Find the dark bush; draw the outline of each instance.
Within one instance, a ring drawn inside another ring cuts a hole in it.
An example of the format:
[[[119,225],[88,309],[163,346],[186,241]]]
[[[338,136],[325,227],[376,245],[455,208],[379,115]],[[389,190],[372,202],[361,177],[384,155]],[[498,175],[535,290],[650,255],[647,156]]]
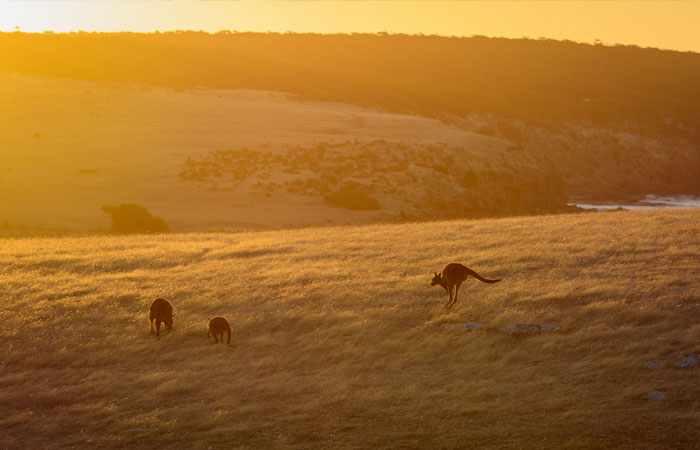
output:
[[[165,221],[161,218],[150,214],[146,208],[140,205],[133,203],[125,203],[118,206],[105,205],[100,210],[112,216],[112,226],[111,230],[116,233],[166,233],[171,231]]]
[[[381,208],[378,201],[362,193],[349,190],[342,190],[324,197],[325,203],[342,208],[353,210],[377,210]]]

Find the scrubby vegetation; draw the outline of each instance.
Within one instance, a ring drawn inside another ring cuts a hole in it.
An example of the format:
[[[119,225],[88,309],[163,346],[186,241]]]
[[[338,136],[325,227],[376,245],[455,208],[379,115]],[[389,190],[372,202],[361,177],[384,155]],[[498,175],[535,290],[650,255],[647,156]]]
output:
[[[514,119],[474,114],[460,121],[462,127],[476,132],[506,139],[517,145],[511,150],[522,158],[528,158],[535,166],[546,167],[560,176],[568,192],[573,195],[609,199],[621,199],[649,193],[668,194],[694,193],[700,196],[700,148],[691,142],[675,137],[652,137],[632,132],[606,128],[598,128],[573,122],[561,123],[542,122],[536,123]]]
[[[583,120],[606,127],[636,125],[648,132],[684,136],[698,142],[700,135],[696,119],[700,106],[700,54],[634,47],[580,44],[568,41],[488,38],[484,37],[460,38],[376,34],[330,35],[305,34],[169,32],[156,34],[116,33],[29,34],[23,33],[1,33],[0,41],[6,55],[0,63],[0,70],[91,79],[149,83],[173,87],[248,88],[293,92],[308,98],[356,103],[439,117],[483,113],[526,120]]]
[[[0,32],[0,44],[5,56],[0,62],[0,71],[167,86],[179,91],[202,86],[213,88],[248,88],[292,92],[302,99],[347,102],[386,110],[434,117],[485,134],[505,137],[515,142],[524,155],[555,170],[570,194],[603,197],[653,193],[700,194],[700,121],[700,54],[623,46],[590,45],[564,41],[367,34],[340,35],[174,32],[154,34],[110,33],[34,34]]]
[[[154,216],[143,206],[133,203],[124,203],[118,206],[104,205],[101,209],[103,212],[111,216],[112,224],[111,231],[117,233],[122,233],[126,234],[135,233],[166,233],[170,231],[169,227],[161,217]]]
[[[518,154],[509,154],[507,159],[488,157],[471,153],[468,148],[439,144],[411,144],[401,141],[372,140],[339,142],[322,142],[308,146],[289,146],[282,151],[267,151],[260,149],[221,150],[205,153],[198,158],[188,157],[180,174],[181,179],[202,183],[210,189],[246,189],[251,193],[269,194],[280,192],[322,198],[328,203],[352,209],[365,210],[379,209],[378,196],[392,199],[389,214],[406,219],[423,219],[427,217],[471,217],[512,214],[556,212],[565,210],[566,194],[562,180],[554,172],[534,168]]]
[[[699,212],[621,212],[462,221],[233,234],[192,234],[7,240],[0,248],[0,428],[0,448],[233,448],[293,448],[570,449],[612,448],[625,449],[693,448],[700,438],[698,400],[698,348],[700,273]],[[452,311],[442,309],[445,292],[429,285],[433,272],[452,260],[464,262],[485,276],[504,278],[497,285],[465,284]],[[149,335],[148,304],[159,295],[172,300],[176,315],[172,333],[157,340]],[[233,349],[211,344],[206,337],[206,318],[223,314],[233,326]],[[471,321],[486,325],[470,332],[461,325]],[[558,328],[517,327],[513,324],[547,324]]]

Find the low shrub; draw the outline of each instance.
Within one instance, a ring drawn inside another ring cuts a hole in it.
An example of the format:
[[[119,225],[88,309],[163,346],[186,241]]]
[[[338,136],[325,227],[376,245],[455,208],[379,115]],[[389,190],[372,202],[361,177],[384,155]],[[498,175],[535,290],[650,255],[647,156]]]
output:
[[[124,234],[135,233],[166,233],[171,231],[165,221],[160,217],[152,215],[145,207],[134,203],[125,203],[118,206],[105,205],[100,209],[107,214],[111,215],[112,221],[111,231]]]

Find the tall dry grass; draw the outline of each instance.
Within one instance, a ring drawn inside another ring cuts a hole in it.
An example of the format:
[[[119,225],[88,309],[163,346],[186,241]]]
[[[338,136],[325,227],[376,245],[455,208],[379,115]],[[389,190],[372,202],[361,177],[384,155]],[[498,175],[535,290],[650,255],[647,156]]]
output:
[[[529,448],[694,448],[700,438],[700,390],[697,367],[679,368],[675,364],[690,352],[700,352],[700,212],[624,212],[231,234],[191,234],[160,236],[9,239],[0,243],[0,449],[10,448]],[[428,285],[433,271],[452,261],[462,261],[484,276],[504,279],[495,286],[469,281],[452,311],[441,309],[447,294]],[[172,333],[158,340],[149,335],[147,308],[158,295],[171,300],[177,313]],[[206,337],[206,317],[225,315],[234,328],[234,348],[210,344]],[[513,336],[502,329],[514,323],[550,323],[559,329],[535,335]],[[488,325],[485,329],[469,332],[440,324],[473,321]],[[647,391],[665,391],[664,400],[648,400]],[[661,368],[645,368],[647,361],[663,361]]]

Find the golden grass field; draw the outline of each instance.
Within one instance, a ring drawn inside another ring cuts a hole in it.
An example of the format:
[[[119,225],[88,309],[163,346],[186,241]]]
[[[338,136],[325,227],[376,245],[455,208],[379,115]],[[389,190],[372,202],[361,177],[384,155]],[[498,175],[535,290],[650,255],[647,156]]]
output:
[[[700,352],[700,211],[603,213],[237,233],[203,233],[150,236],[5,239],[0,243],[0,448],[139,448],[228,449],[234,448],[551,449],[618,448],[630,449],[697,448],[700,437],[699,366],[677,367],[677,363],[691,352]],[[484,276],[504,279],[493,286],[467,280],[453,309],[444,310],[445,290],[429,285],[433,272],[451,261],[461,261]],[[147,313],[150,302],[160,295],[172,300],[176,314],[172,333],[157,340],[149,334]],[[206,318],[223,314],[233,326],[233,348],[206,339]],[[503,328],[518,323],[554,324],[558,329],[537,334],[512,335]],[[444,323],[485,323],[484,330],[465,331]],[[665,399],[649,400],[649,391],[665,391]],[[649,361],[660,361],[661,367],[646,368]]]

